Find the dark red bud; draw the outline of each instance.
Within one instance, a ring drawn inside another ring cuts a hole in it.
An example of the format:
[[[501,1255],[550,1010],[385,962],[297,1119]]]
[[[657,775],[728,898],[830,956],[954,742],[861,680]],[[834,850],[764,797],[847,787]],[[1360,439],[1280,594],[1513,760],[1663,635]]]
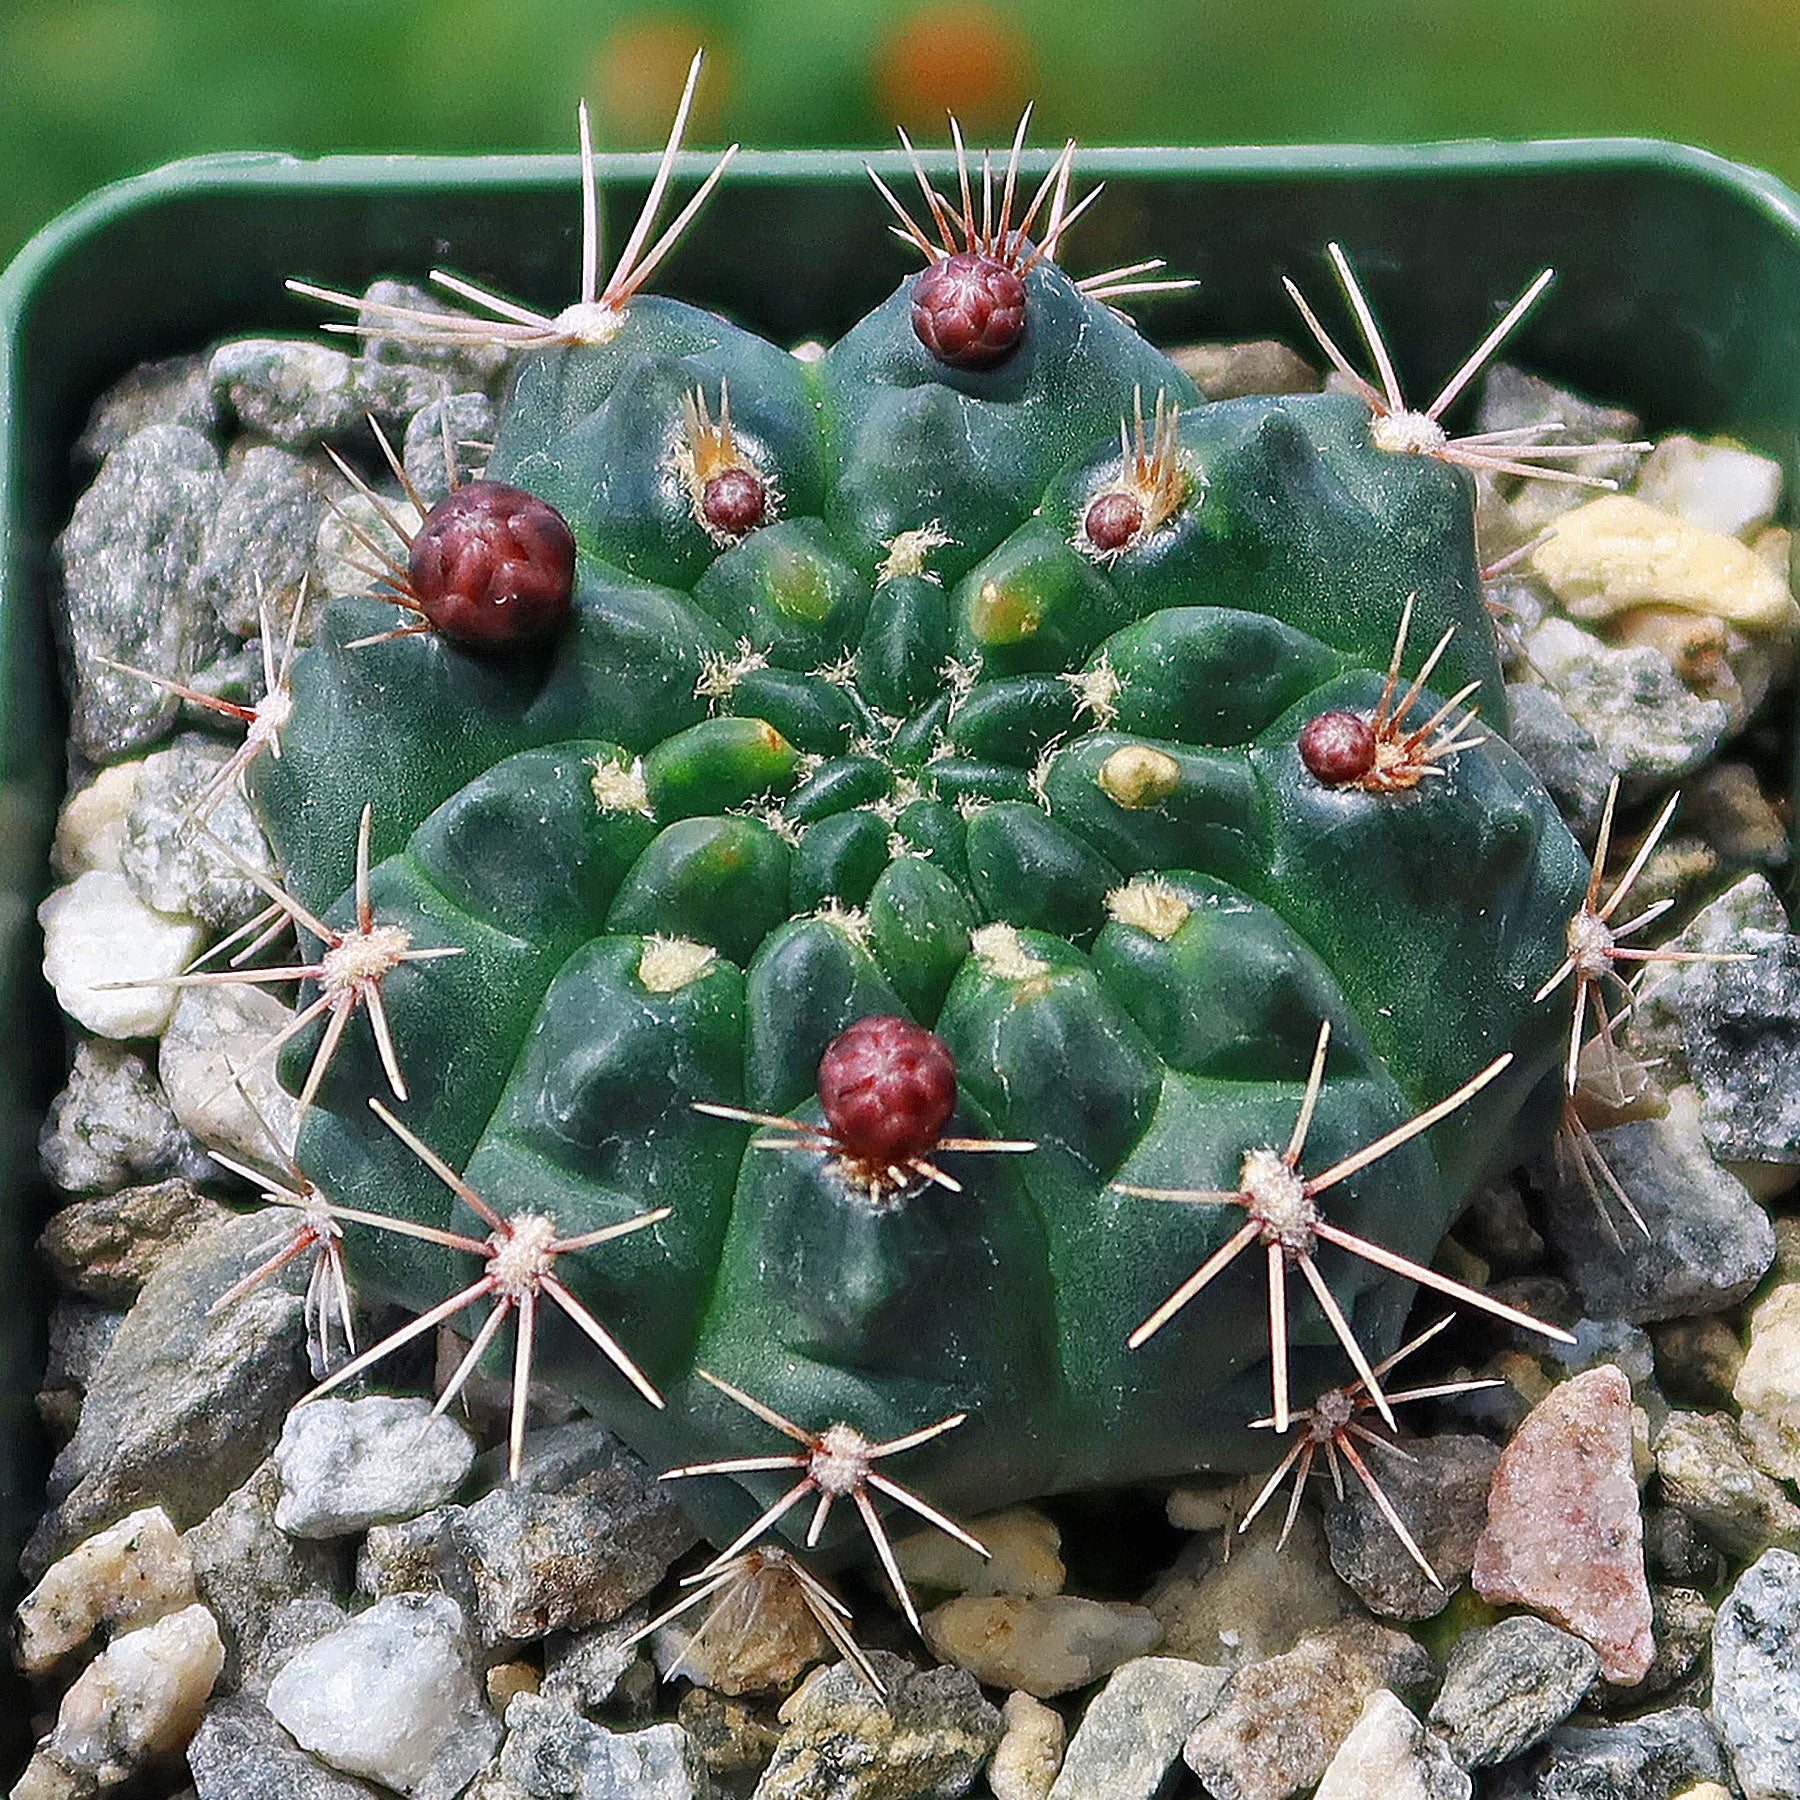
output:
[[[1025,328],[1026,290],[1021,277],[1005,264],[977,253],[960,253],[937,260],[918,276],[912,290],[912,323],[919,340],[939,361],[958,369],[987,369],[1001,362],[1019,343]]]
[[[763,523],[767,506],[766,486],[752,469],[740,466],[721,470],[706,481],[702,490],[700,508],[705,524],[714,531],[733,538],[742,537]]]
[[[1377,760],[1377,741],[1375,731],[1366,719],[1357,714],[1341,710],[1322,713],[1309,720],[1299,733],[1298,748],[1302,761],[1311,774],[1324,785],[1334,787],[1354,782],[1369,774]]]
[[[1084,531],[1090,543],[1101,552],[1121,551],[1132,543],[1143,528],[1145,509],[1140,496],[1125,490],[1114,490],[1099,494],[1089,506],[1084,521]]]
[[[571,610],[576,558],[575,536],[561,514],[544,500],[503,482],[475,481],[460,487],[434,506],[413,538],[408,571],[412,591],[432,626],[452,641],[472,649],[502,649],[540,641],[560,631]]]
[[[932,1151],[957,1102],[955,1061],[941,1037],[897,1015],[874,1015],[861,1019],[832,1040],[819,1064],[818,1093],[829,1129],[844,1155],[878,1166],[904,1163]]]

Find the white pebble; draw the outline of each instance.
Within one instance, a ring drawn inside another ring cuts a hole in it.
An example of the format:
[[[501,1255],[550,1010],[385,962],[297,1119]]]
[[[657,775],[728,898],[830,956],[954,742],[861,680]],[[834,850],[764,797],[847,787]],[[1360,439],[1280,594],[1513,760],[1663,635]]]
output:
[[[969,1528],[989,1552],[986,1558],[934,1530],[912,1534],[895,1546],[900,1567],[910,1584],[929,1589],[982,1596],[1013,1594],[1035,1598],[1061,1593],[1066,1573],[1060,1554],[1060,1531],[1053,1521],[1035,1508],[1020,1506],[970,1520]]]
[[[1003,1735],[988,1766],[987,1778],[995,1800],[1044,1800],[1051,1790],[1062,1763],[1067,1732],[1061,1714],[1025,1692],[1014,1691],[1002,1707]]]
[[[157,913],[141,902],[124,876],[96,868],[52,893],[37,910],[44,938],[44,973],[64,1010],[85,1027],[103,1037],[122,1039],[159,1035],[173,1014],[179,989],[155,985],[106,990],[104,983],[149,982],[181,972],[199,951],[203,941],[202,929],[192,920]]]
[[[492,1756],[502,1735],[499,1722],[486,1707],[462,1610],[443,1594],[404,1594],[385,1599],[290,1660],[272,1681],[265,1703],[272,1716],[302,1746],[342,1772],[373,1779],[415,1800],[451,1800]]]
[[[19,1607],[17,1643],[18,1664],[29,1674],[40,1674],[87,1640],[101,1623],[141,1627],[196,1602],[192,1559],[162,1506],[141,1509],[87,1540],[54,1563]]]
[[[1559,520],[1554,534],[1533,553],[1532,565],[1572,618],[1594,623],[1642,606],[1668,606],[1725,619],[1749,630],[1793,632],[1800,612],[1783,576],[1737,539],[1702,529],[1630,496],[1610,495],[1582,506]]]
[[[1470,1776],[1456,1765],[1444,1743],[1426,1729],[1391,1691],[1378,1688],[1366,1698],[1360,1717],[1334,1755],[1317,1790],[1315,1800],[1468,1800],[1473,1788]]]
[[[477,1452],[473,1440],[453,1418],[433,1415],[426,1399],[374,1396],[358,1400],[326,1398],[296,1407],[289,1415],[273,1456],[284,1489],[275,1514],[276,1526],[294,1536],[313,1539],[347,1535],[375,1524],[409,1520],[450,1499],[468,1475]]]
[[[1773,519],[1780,503],[1783,476],[1780,463],[1732,445],[1703,442],[1681,433],[1662,439],[1641,466],[1634,497],[1703,529],[1748,541]]]
[[[936,1656],[972,1672],[984,1685],[1019,1689],[1042,1700],[1087,1685],[1125,1661],[1155,1648],[1163,1633],[1155,1617],[1144,1608],[1061,1595],[1032,1599],[1004,1595],[988,1597],[962,1596],[924,1615],[924,1636]]]
[[[145,1761],[183,1749],[199,1725],[208,1699],[224,1665],[224,1650],[216,1622],[205,1606],[195,1604],[118,1638],[92,1663],[66,1694],[46,1749],[66,1770],[91,1776],[101,1787],[120,1783]]]
[[[70,879],[93,869],[123,874],[122,850],[126,823],[143,763],[135,761],[104,767],[87,786],[69,795],[60,812],[56,830],[53,859],[57,870]]]
[[[179,1122],[198,1140],[282,1177],[280,1154],[292,1153],[299,1122],[298,1102],[278,1083],[275,1060],[261,1054],[292,1018],[292,1013],[267,987],[246,986],[193,987],[183,990],[159,1045],[158,1070],[169,1104]]]

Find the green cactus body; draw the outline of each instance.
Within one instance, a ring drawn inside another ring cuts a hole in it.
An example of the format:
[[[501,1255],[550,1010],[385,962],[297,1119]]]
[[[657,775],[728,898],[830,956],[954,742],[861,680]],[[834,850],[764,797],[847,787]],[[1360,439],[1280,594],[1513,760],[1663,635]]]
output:
[[[1454,625],[1434,688],[1481,680],[1484,719],[1502,725],[1503,695],[1474,563],[1470,480],[1441,461],[1373,448],[1362,401],[1326,394],[1202,405],[1175,367],[1044,260],[1029,271],[1026,339],[994,370],[937,365],[908,325],[908,283],[813,366],[677,302],[636,300],[614,341],[525,357],[490,471],[561,508],[580,543],[574,620],[555,644],[508,658],[473,655],[429,634],[349,648],[392,616],[372,600],[340,600],[298,665],[283,757],[258,767],[256,799],[295,896],[346,921],[357,815],[373,802],[376,915],[461,956],[394,969],[383,995],[411,1090],[404,1121],[505,1213],[546,1213],[573,1235],[667,1204],[661,1225],[565,1259],[559,1272],[668,1397],[656,1413],[562,1319],[545,1316],[539,1365],[652,1459],[686,1462],[765,1449],[767,1433],[693,1374],[703,1366],[813,1428],[839,1418],[880,1439],[961,1410],[970,1421],[911,1458],[906,1476],[949,1508],[1260,1460],[1248,1421],[1268,1407],[1267,1303],[1253,1256],[1135,1352],[1126,1334],[1243,1222],[1231,1206],[1158,1204],[1111,1183],[1233,1190],[1246,1151],[1287,1144],[1322,1019],[1335,1031],[1304,1168],[1319,1169],[1415,1115],[1508,1049],[1516,1062],[1454,1117],[1330,1191],[1328,1216],[1400,1254],[1428,1262],[1465,1196],[1539,1128],[1562,1025],[1532,994],[1558,962],[1587,867],[1544,793],[1497,733],[1401,793],[1323,787],[1297,755],[1299,728],[1323,710],[1374,708],[1404,603],[1415,606],[1408,670]],[[866,1014],[903,1014],[941,1034],[960,1070],[955,1132],[1034,1141],[1029,1155],[946,1157],[962,1187],[871,1198],[818,1151],[753,1151],[753,1128],[694,1110],[704,1101],[819,1121],[816,1069],[830,1039]],[[339,1203],[467,1230],[462,1206],[369,1112],[381,1065],[359,1018],[304,1126],[301,1165]],[[1084,541],[1083,507],[1122,471],[1118,432],[1136,391],[1180,403],[1172,514],[1117,554]],[[699,516],[684,406],[698,393],[768,489],[759,527],[722,538]],[[420,1310],[472,1278],[457,1252],[350,1226],[349,1260],[369,1289]],[[1319,1267],[1374,1355],[1395,1345],[1411,1286],[1326,1246]],[[1303,1394],[1344,1379],[1346,1364],[1311,1296],[1294,1296],[1295,1384]],[[705,1504],[747,1518],[750,1495],[718,1480]],[[764,1503],[784,1477],[747,1479]]]

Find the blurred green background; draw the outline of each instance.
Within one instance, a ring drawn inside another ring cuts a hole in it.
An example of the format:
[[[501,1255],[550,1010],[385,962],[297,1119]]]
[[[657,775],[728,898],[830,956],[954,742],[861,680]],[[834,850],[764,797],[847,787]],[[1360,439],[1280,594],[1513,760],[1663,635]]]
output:
[[[701,42],[712,51],[694,143],[737,137],[756,146],[887,142],[896,120],[938,140],[947,105],[988,138],[1005,130],[1026,98],[1040,101],[1034,141],[1205,143],[1642,133],[1694,141],[1800,180],[1800,0],[1142,0],[1097,6],[1068,0],[722,0],[690,6],[563,0],[0,0],[0,263],[37,227],[98,184],[185,154],[217,149],[362,150],[568,149],[576,97],[590,96],[605,145],[640,148],[661,138],[690,51]]]

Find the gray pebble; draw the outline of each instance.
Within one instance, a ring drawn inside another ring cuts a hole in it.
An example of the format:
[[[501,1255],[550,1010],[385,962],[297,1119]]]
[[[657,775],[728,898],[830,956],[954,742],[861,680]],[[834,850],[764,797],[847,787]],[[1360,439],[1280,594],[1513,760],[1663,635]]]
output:
[[[472,314],[453,303],[444,291],[386,279],[374,282],[364,291],[364,308],[358,315],[363,347],[358,370],[362,391],[392,416],[409,415],[447,393],[479,392],[498,397],[513,359],[508,347],[499,343],[434,344],[417,342],[381,329],[396,323],[380,312],[381,306],[407,308],[466,320]]]
[[[477,1450],[471,1437],[452,1417],[434,1414],[427,1399],[374,1396],[353,1400],[331,1396],[297,1407],[289,1414],[273,1456],[284,1491],[274,1519],[282,1530],[303,1539],[348,1536],[373,1524],[413,1518],[450,1499],[471,1471]]]
[[[1640,786],[1675,777],[1703,763],[1717,746],[1729,719],[1723,703],[1694,696],[1677,676],[1666,654],[1650,645],[1616,649],[1563,618],[1547,618],[1523,640],[1526,656],[1576,725],[1593,741],[1608,768]]]
[[[263,892],[233,864],[266,868],[272,860],[262,831],[235,783],[205,815],[205,831],[200,830],[196,804],[230,758],[231,748],[208,736],[188,734],[144,758],[126,821],[121,856],[124,871],[141,901],[160,913],[197,918],[221,935],[236,929],[269,904]]]
[[[180,1122],[203,1144],[285,1179],[284,1157],[293,1149],[300,1117],[296,1098],[280,1085],[277,1060],[266,1054],[268,1045],[292,1022],[293,1011],[266,985],[195,986],[183,990],[158,1046],[158,1069],[168,1101]],[[284,1215],[273,1214],[270,1235],[277,1235]]]
[[[244,1691],[263,1698],[282,1669],[311,1647],[342,1629],[353,1616],[333,1598],[323,1594],[308,1594],[289,1599],[273,1609],[265,1631],[245,1669],[242,1684]]]
[[[209,524],[194,575],[194,590],[211,605],[224,629],[242,639],[259,633],[264,605],[278,641],[283,638],[310,564],[319,523],[325,511],[325,484],[317,466],[276,445],[252,445],[227,463],[225,487]]]
[[[1800,1557],[1785,1549],[1770,1549],[1743,1574],[1720,1609],[1714,1632],[1714,1715],[1731,1754],[1736,1777],[1747,1800],[1793,1800],[1800,1795]]]
[[[657,1585],[672,1562],[696,1541],[696,1535],[667,1486],[656,1482],[644,1464],[589,1421],[532,1434],[519,1481],[507,1483],[469,1506],[449,1513],[439,1562],[451,1555],[466,1571],[481,1639],[488,1645],[540,1638],[554,1630],[577,1630],[615,1617]]]
[[[464,1510],[450,1505],[392,1525],[375,1525],[370,1529],[358,1554],[355,1574],[357,1591],[378,1599],[400,1593],[442,1591],[444,1584],[439,1568],[439,1554],[450,1519]]]
[[[66,1442],[76,1430],[86,1389],[126,1314],[122,1311],[78,1300],[58,1299],[51,1312],[45,1372],[35,1401],[41,1419],[58,1444]]]
[[[1698,1781],[1724,1782],[1727,1774],[1718,1741],[1705,1715],[1693,1707],[1676,1707],[1645,1715],[1633,1721],[1595,1728],[1564,1726],[1552,1733],[1547,1752],[1539,1766],[1535,1792],[1540,1800],[1670,1800]]]
[[[331,1546],[295,1541],[275,1527],[275,1510],[282,1489],[272,1462],[265,1461],[206,1517],[183,1534],[183,1543],[194,1561],[197,1592],[218,1620],[226,1650],[225,1684],[233,1689],[244,1683],[246,1670],[261,1667],[263,1651],[276,1619],[297,1600],[335,1602],[344,1590],[339,1556]]]
[[[1216,1800],[1282,1800],[1318,1783],[1336,1752],[1356,1724],[1368,1695],[1381,1688],[1407,1693],[1424,1689],[1432,1675],[1430,1657],[1413,1639],[1365,1620],[1305,1636],[1293,1650],[1238,1669],[1213,1713],[1190,1736],[1182,1752],[1186,1762]]]
[[[815,1671],[781,1708],[783,1736],[752,1800],[953,1800],[967,1792],[1002,1735],[1001,1713],[984,1699],[976,1679],[966,1671],[942,1667],[920,1671],[890,1652],[872,1651],[869,1660],[888,1691],[883,1700],[848,1664],[840,1663]]]
[[[1550,1238],[1594,1316],[1644,1322],[1722,1310],[1749,1295],[1773,1262],[1776,1240],[1767,1214],[1740,1181],[1716,1163],[1702,1134],[1698,1096],[1685,1086],[1670,1094],[1668,1115],[1592,1132],[1593,1143],[1642,1217],[1643,1229],[1628,1217],[1602,1183],[1598,1201],[1569,1157],[1560,1171],[1548,1162],[1540,1167]]]
[[[1786,930],[1786,918],[1765,876],[1750,874],[1700,912],[1666,947],[1672,951],[1743,952],[1751,961],[1649,965],[1632,1031],[1650,1055],[1677,1048],[1700,1095],[1700,1126],[1715,1156],[1731,1161],[1800,1163],[1800,940]]]
[[[1691,1520],[1715,1545],[1746,1561],[1773,1547],[1800,1552],[1800,1510],[1781,1484],[1755,1466],[1747,1441],[1735,1418],[1727,1413],[1673,1412],[1654,1443],[1665,1500]]]
[[[457,487],[478,476],[485,467],[498,429],[498,411],[484,393],[458,393],[422,408],[411,420],[405,433],[403,465],[412,484],[429,505],[441,500],[451,488],[447,475],[443,420],[446,410]]]
[[[1660,1587],[1652,1589],[1652,1627],[1655,1649],[1650,1667],[1638,1682],[1629,1684],[1604,1683],[1590,1691],[1587,1705],[1607,1716],[1630,1716],[1643,1710],[1648,1703],[1705,1705],[1710,1696],[1707,1676],[1716,1612],[1704,1595],[1691,1587]]]
[[[214,434],[218,423],[205,355],[189,355],[141,364],[124,376],[96,402],[75,448],[77,458],[96,465],[128,438],[153,425],[176,425],[207,435]]]
[[[68,1083],[52,1104],[39,1145],[41,1160],[56,1185],[73,1192],[112,1192],[129,1184],[175,1177],[204,1180],[216,1172],[200,1146],[178,1123],[150,1067],[141,1056],[115,1043],[85,1042],[77,1047]]]
[[[640,1659],[640,1645],[631,1642],[650,1618],[649,1606],[639,1603],[612,1620],[577,1634],[551,1634],[544,1646],[544,1677],[540,1690],[546,1699],[565,1701],[583,1711],[594,1711],[612,1700],[627,1671]]]
[[[246,1479],[271,1448],[286,1410],[309,1384],[303,1302],[276,1278],[214,1314],[210,1306],[263,1256],[268,1222],[250,1214],[232,1218],[201,1233],[161,1262],[123,1323],[89,1388],[78,1431],[52,1468],[49,1490],[53,1506],[38,1526],[25,1555],[28,1573],[40,1572],[50,1559],[99,1525],[143,1504],[162,1503],[180,1529],[198,1522]],[[284,1276],[303,1280],[292,1265]]]
[[[290,448],[309,448],[325,437],[342,435],[364,425],[353,360],[347,353],[306,340],[253,338],[224,343],[213,352],[208,369],[217,403],[231,409],[243,427]]]
[[[1397,1456],[1365,1443],[1358,1451],[1439,1577],[1439,1586],[1426,1578],[1360,1481],[1347,1470],[1344,1500],[1328,1499],[1323,1511],[1333,1568],[1375,1614],[1415,1621],[1441,1612],[1472,1565],[1476,1545],[1485,1526],[1487,1492],[1500,1451],[1483,1436],[1443,1435],[1404,1441]]]
[[[1439,1694],[1430,1711],[1429,1722],[1443,1734],[1458,1762],[1467,1769],[1500,1763],[1536,1745],[1572,1712],[1599,1672],[1599,1654],[1583,1640],[1539,1618],[1521,1614],[1465,1636],[1452,1653]]]
[[[1653,1580],[1682,1584],[1697,1588],[1715,1588],[1723,1582],[1726,1570],[1723,1556],[1702,1536],[1687,1515],[1671,1504],[1644,1508],[1644,1539],[1647,1568]]]
[[[76,1200],[53,1215],[38,1242],[65,1288],[113,1307],[128,1307],[161,1259],[202,1227],[223,1221],[229,1214],[186,1182],[178,1179]]]
[[[1541,1265],[1546,1244],[1533,1224],[1517,1181],[1503,1177],[1481,1188],[1455,1226],[1455,1238],[1486,1262],[1495,1274],[1522,1274]]]
[[[73,686],[69,737],[77,752],[94,764],[115,761],[159,739],[172,723],[181,702],[142,678],[103,666],[100,657],[181,681],[217,654],[225,639],[210,605],[191,591],[191,579],[224,484],[217,452],[206,436],[179,425],[154,425],[128,439],[108,456],[92,486],[79,498],[57,546],[62,561]]]
[[[1576,837],[1591,848],[1595,840],[1613,770],[1589,731],[1575,722],[1554,692],[1536,683],[1520,682],[1506,688],[1511,722],[1510,741],[1555,801]]]
[[[1628,409],[1597,403],[1506,361],[1492,363],[1483,382],[1475,429],[1482,433],[1548,423],[1564,426],[1556,441],[1581,444],[1631,441],[1643,432],[1642,418]],[[1636,470],[1641,453],[1622,452],[1615,467],[1594,467],[1591,472],[1618,477],[1628,476]]]
[[[675,1722],[628,1732],[614,1731],[583,1719],[569,1704],[523,1692],[513,1697],[506,1710],[507,1737],[498,1762],[502,1775],[533,1800],[704,1800],[711,1787],[700,1755],[686,1731]]]
[[[377,1800],[377,1791],[364,1782],[337,1772],[299,1748],[257,1700],[235,1699],[214,1705],[187,1749],[187,1760],[199,1800]]]
[[[1062,1766],[1050,1791],[1050,1800],[1153,1800],[1177,1763],[1185,1740],[1215,1706],[1231,1671],[1177,1658],[1150,1656],[1137,1658],[1118,1667],[1089,1704],[1066,1751]]]

